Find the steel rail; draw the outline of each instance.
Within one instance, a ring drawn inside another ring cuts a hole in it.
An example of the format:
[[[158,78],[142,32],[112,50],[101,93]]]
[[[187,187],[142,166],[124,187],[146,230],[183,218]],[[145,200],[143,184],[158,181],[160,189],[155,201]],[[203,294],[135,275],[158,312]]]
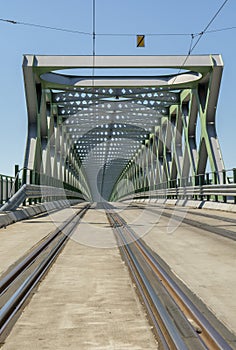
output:
[[[122,237],[124,231],[128,234],[140,252],[144,257],[147,263],[152,269],[160,281],[171,297],[185,315],[186,319],[190,319],[194,321],[194,324],[198,326],[199,330],[201,330],[198,335],[204,345],[206,349],[217,349],[232,350],[232,348],[199,310],[162,267],[154,257],[147,249],[144,245],[142,241],[138,239],[134,232],[131,228],[127,226],[126,222],[116,213],[108,214],[109,220],[112,224],[119,232]],[[122,240],[125,245],[126,249],[129,249],[129,245],[126,239],[123,236]],[[128,253],[131,259],[132,254]]]
[[[21,273],[29,266],[31,262],[35,260],[43,250],[45,250],[58,235],[63,232],[63,231],[68,225],[68,224],[72,222],[76,216],[81,215],[88,206],[86,204],[86,206],[73,215],[64,223],[59,227],[48,237],[39,245],[24,258],[5,276],[0,280],[0,296],[6,291],[9,286],[19,275]]]
[[[166,338],[166,334],[163,333],[160,326],[158,325],[162,322],[161,321],[155,314],[151,305],[150,304],[150,299],[143,289],[143,285],[142,281],[139,277],[138,275],[135,267],[131,260],[129,259],[128,254],[125,248],[121,245],[120,248],[123,252],[123,256],[126,256],[126,262],[132,274],[134,280],[136,284],[137,285],[142,298],[148,311],[148,313],[156,330],[163,347],[165,350],[169,350],[169,347]]]
[[[158,298],[148,279],[145,274],[134,255],[129,247],[122,234],[121,229],[116,227],[116,228],[121,234],[122,240],[124,245],[121,247],[126,257],[126,261],[130,268],[133,277],[138,286],[144,302],[149,312],[151,318],[155,327],[156,331],[162,342],[162,346],[163,346],[165,350],[175,349],[176,350],[188,350],[184,342],[180,336],[178,331],[175,325],[172,321],[169,315]],[[112,218],[111,220],[108,216],[110,223],[114,219]],[[115,225],[115,220],[113,222]]]
[[[231,348],[214,328],[203,315],[177,285],[164,270],[148,250],[146,249],[140,240],[137,244],[145,257],[148,263],[152,266],[164,285],[167,290],[184,312],[187,318],[188,319],[192,318],[202,331],[198,333],[200,338],[201,337],[207,346],[212,346],[212,341],[214,342],[218,349],[230,350]]]
[[[4,278],[1,284],[2,290],[1,297],[6,295],[10,287],[15,283],[19,283],[19,278],[23,272],[25,272],[32,265],[33,261],[36,261],[40,256],[58,236],[62,233],[62,236],[50,250],[46,257],[34,267],[33,271],[26,276],[13,293],[8,297],[7,301],[0,310],[0,344],[5,337],[6,330],[13,318],[17,313],[31,293],[33,289],[41,279],[47,271],[73,233],[74,230],[80,220],[89,208],[88,204],[71,217],[69,219],[65,224],[47,239],[17,266]],[[67,229],[66,233],[62,230]]]

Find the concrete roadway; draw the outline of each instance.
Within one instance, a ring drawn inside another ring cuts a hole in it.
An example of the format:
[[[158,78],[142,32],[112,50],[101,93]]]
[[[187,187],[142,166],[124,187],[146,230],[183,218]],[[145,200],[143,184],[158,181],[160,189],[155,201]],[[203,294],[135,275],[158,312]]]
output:
[[[136,294],[127,269],[121,259],[112,230],[109,226],[103,210],[90,210],[84,217],[73,238],[68,243],[43,281],[15,325],[13,329],[2,348],[4,350],[24,350],[32,348],[37,349],[63,350],[67,349],[74,350],[153,350],[158,348],[144,310]],[[27,225],[29,231],[34,230],[36,219],[33,224],[22,222],[22,226]],[[22,229],[20,241],[28,235]],[[3,251],[8,249],[6,238],[5,240]],[[8,228],[9,238],[14,225]],[[0,243],[2,236],[7,232],[1,231],[0,236]]]
[[[48,274],[41,283],[36,293],[17,322],[2,349],[7,350],[24,350],[34,346],[35,349],[41,349],[122,350],[157,349],[157,345],[146,317],[145,312],[136,295],[128,272],[120,257],[113,234],[110,228],[103,210],[95,207],[84,216],[82,222]],[[139,208],[123,203],[116,206],[118,212],[145,241],[148,245],[162,257],[180,279],[195,293],[199,296],[226,326],[236,333],[236,299],[235,295],[236,285],[236,242],[199,228],[189,226],[183,222],[181,218],[200,220],[191,210],[183,210],[178,220],[161,215],[153,206],[146,207],[141,204]],[[0,230],[0,264],[2,272],[39,240],[45,236],[66,217],[72,215],[73,209],[45,217],[20,222]],[[208,215],[214,214],[221,217],[215,224],[224,229],[235,230],[235,214],[202,210],[200,213]],[[224,216],[228,218],[228,223],[222,220]],[[202,214],[202,222],[207,219]]]
[[[215,210],[180,208],[175,208],[168,206],[161,206],[150,203],[146,205],[142,204],[138,204],[139,208],[120,204],[117,204],[118,211],[127,222],[144,240],[171,268],[175,275],[185,283],[213,312],[228,328],[236,334],[236,249],[236,241],[219,235],[220,231],[229,230],[236,233],[236,217],[235,213],[221,212]],[[195,221],[199,227],[195,227],[185,223],[184,219]],[[212,230],[216,229],[218,234],[204,230],[205,224],[210,225]],[[172,215],[170,218],[163,215],[167,212]],[[209,216],[215,216],[215,218],[209,218]]]

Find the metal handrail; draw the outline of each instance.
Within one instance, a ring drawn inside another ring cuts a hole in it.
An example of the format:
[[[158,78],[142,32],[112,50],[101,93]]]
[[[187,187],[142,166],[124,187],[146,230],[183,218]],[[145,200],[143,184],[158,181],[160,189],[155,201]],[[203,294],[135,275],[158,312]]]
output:
[[[216,185],[209,185],[187,186],[182,187],[168,188],[150,189],[143,191],[143,189],[137,190],[136,188],[135,192],[131,192],[120,197],[123,201],[125,199],[145,197],[156,198],[169,198],[182,199],[186,198],[188,199],[209,200],[227,202],[229,201],[229,196],[236,204],[236,184],[218,184]]]
[[[0,205],[7,201],[11,195],[12,190],[15,178],[13,176],[3,175],[5,174],[0,174]]]
[[[59,188],[51,186],[45,186],[25,184],[18,190],[18,192],[13,195],[0,209],[0,211],[10,211],[15,210],[27,199],[40,198],[44,200],[55,198],[59,199],[66,198],[77,198],[84,199],[82,194],[79,192],[77,192],[69,190],[63,188]]]

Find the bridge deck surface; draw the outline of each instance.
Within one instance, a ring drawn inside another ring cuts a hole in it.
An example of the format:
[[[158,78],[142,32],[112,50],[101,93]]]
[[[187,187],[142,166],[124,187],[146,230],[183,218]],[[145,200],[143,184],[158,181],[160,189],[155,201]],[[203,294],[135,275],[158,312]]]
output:
[[[220,231],[229,230],[236,233],[236,217],[235,213],[221,212],[214,210],[162,207],[152,204],[144,205],[139,203],[138,207],[129,207],[125,210],[120,212],[123,217],[130,225],[159,256],[170,266],[172,270],[213,312],[224,324],[236,334],[236,298],[235,294],[236,286],[236,241],[219,235]],[[184,219],[196,222],[198,228],[185,223]],[[218,235],[208,231],[208,224],[212,230],[216,228]],[[117,208],[122,209],[122,205],[118,203]],[[169,211],[170,217],[163,216]]]
[[[38,290],[17,322],[2,348],[4,350],[23,350],[31,348],[57,350],[71,349],[108,350],[114,349],[125,350],[136,350],[157,349],[157,344],[150,327],[143,308],[133,288],[129,273],[122,261],[111,229],[108,224],[104,211],[100,210],[95,213],[91,209],[84,217],[81,224],[76,231],[74,237],[70,240],[45,278],[41,283]],[[107,249],[101,248],[103,244]],[[101,237],[96,240],[96,235]]]
[[[25,254],[36,244],[59,226],[68,217],[73,214],[74,210],[71,208],[66,208],[61,210],[42,214],[37,217],[17,222],[13,224],[0,229],[0,276],[13,264],[20,258]],[[78,204],[79,207],[85,204]]]
[[[121,259],[114,237],[103,210],[94,208],[87,212],[73,237],[66,246],[17,322],[3,347],[3,350],[24,350],[33,346],[40,349],[104,349],[127,349],[137,350],[158,348],[142,307],[135,293],[127,270]],[[219,319],[236,334],[236,300],[235,296],[236,284],[236,241],[204,230],[204,222],[215,226],[207,215],[218,215],[215,225],[223,230],[235,230],[235,214],[202,210],[177,211],[180,217],[201,222],[203,227],[193,227],[180,220],[160,215],[153,206],[145,207],[140,203],[137,207],[124,204],[117,204],[118,212],[143,239],[147,244],[163,258],[177,276],[195,293],[202,299]],[[57,225],[73,213],[73,209],[58,212],[52,215],[15,224],[0,230],[1,264],[1,271],[3,271],[40,239],[45,236]],[[201,217],[196,216],[201,211]],[[224,221],[224,217],[229,221]]]

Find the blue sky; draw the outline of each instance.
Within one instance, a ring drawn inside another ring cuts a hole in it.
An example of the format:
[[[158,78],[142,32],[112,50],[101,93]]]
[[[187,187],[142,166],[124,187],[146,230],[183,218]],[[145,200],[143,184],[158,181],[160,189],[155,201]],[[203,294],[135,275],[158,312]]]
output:
[[[146,36],[146,43],[145,48],[136,48],[136,35],[129,36],[96,35],[96,54],[103,55],[184,55],[188,53],[192,33],[198,33],[203,30],[225,0],[177,0],[164,1],[154,0],[137,1],[133,0],[96,0],[96,34],[102,34],[121,33],[125,34],[154,33],[189,33],[185,36]],[[0,89],[1,122],[0,133],[0,173],[12,175],[15,164],[23,165],[25,146],[27,131],[27,117],[22,69],[22,54],[67,55],[87,55],[92,54],[92,35],[76,34],[16,24],[11,24],[0,21],[1,54],[0,71],[1,80]],[[234,87],[236,79],[235,59],[236,55],[236,47],[235,43],[236,29],[208,33],[204,34],[192,54],[221,54],[225,65],[223,75],[217,111],[217,129],[226,169],[236,167],[235,141],[236,135],[236,114],[234,100],[235,96]],[[0,0],[0,18],[17,21],[92,33],[92,0],[71,0],[67,1],[51,0],[41,0],[37,2],[26,0]],[[236,26],[236,0],[229,0],[211,25],[208,30],[227,28]]]

